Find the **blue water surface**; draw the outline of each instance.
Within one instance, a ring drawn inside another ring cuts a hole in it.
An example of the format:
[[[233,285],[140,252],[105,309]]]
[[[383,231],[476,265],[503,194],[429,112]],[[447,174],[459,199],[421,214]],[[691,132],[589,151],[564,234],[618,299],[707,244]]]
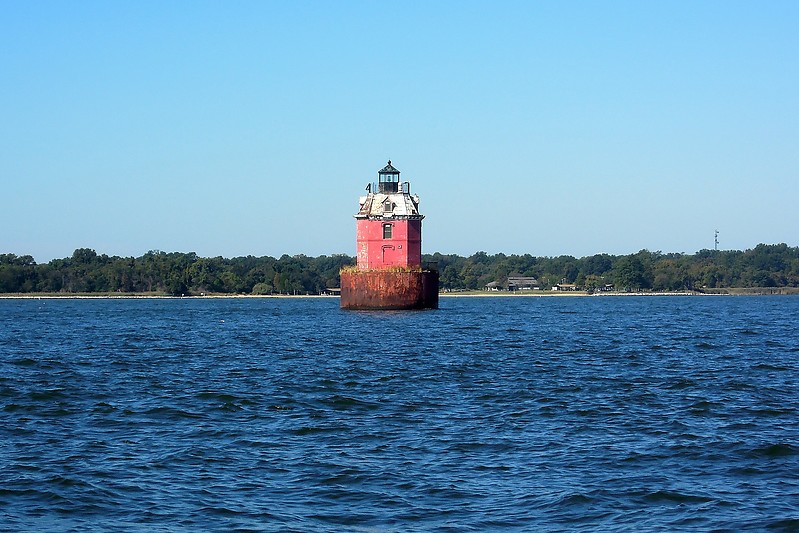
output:
[[[16,531],[434,531],[795,530],[799,529],[799,297],[530,297],[442,298],[440,310],[415,312],[344,312],[336,299],[0,299],[0,529]]]

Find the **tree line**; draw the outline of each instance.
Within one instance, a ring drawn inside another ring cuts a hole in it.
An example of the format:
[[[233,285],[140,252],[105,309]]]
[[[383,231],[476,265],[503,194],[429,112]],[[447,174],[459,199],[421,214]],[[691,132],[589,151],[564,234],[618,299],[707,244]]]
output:
[[[785,244],[768,245],[760,244],[753,249],[742,251],[701,250],[695,254],[667,253],[642,250],[634,254],[617,256],[606,254],[599,254],[578,259],[572,256],[536,257],[526,254],[522,255],[488,254],[479,252],[467,258],[451,255],[434,254],[426,259],[438,263],[441,279],[441,287],[446,290],[479,289],[491,282],[497,282],[500,288],[507,288],[507,277],[512,276],[536,277],[540,288],[548,289],[558,284],[574,284],[580,289],[592,291],[609,288],[620,291],[674,291],[731,288],[799,287],[799,247],[789,247]]]
[[[151,251],[138,258],[98,255],[93,249],[79,248],[69,257],[38,265],[30,255],[0,254],[0,293],[138,293],[180,295],[196,295],[206,293],[239,294],[319,294],[339,286],[339,272],[342,267],[355,264],[355,259],[347,254],[313,257],[303,255],[272,257],[203,258],[194,253]],[[438,265],[442,291],[480,290],[493,281],[506,289],[508,276],[535,277],[543,290],[560,283],[574,284],[583,290],[600,290],[608,288],[624,291],[673,291],[739,287],[744,288],[799,287],[799,248],[780,244],[759,244],[753,249],[742,251],[701,250],[695,254],[664,253],[642,250],[634,254],[617,256],[605,254],[576,258],[572,256],[536,257],[529,254],[515,255],[476,253],[468,257],[451,254],[426,254],[422,260]]]
[[[12,254],[0,254],[0,293],[137,293],[179,295],[190,295],[206,293],[241,294],[318,294],[330,287],[338,287],[340,267],[354,263],[353,259],[345,255],[313,257],[284,255],[278,259],[270,257],[202,258],[193,253],[150,251],[139,258],[99,255],[92,249],[82,248],[75,251],[70,258],[55,259],[45,264],[37,265],[31,256],[16,256]]]

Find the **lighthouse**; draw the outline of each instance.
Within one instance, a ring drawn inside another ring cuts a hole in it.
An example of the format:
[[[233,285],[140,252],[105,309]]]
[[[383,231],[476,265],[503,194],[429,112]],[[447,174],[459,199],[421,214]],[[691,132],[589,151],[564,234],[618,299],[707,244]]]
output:
[[[379,170],[377,183],[371,183],[366,187],[367,195],[359,197],[359,210],[354,216],[356,220],[356,245],[357,267],[341,270],[341,307],[347,309],[421,309],[438,307],[438,273],[436,269],[423,268],[421,257],[421,237],[423,216],[419,210],[420,196],[411,194],[409,182],[400,181],[400,173],[389,160],[386,166]]]

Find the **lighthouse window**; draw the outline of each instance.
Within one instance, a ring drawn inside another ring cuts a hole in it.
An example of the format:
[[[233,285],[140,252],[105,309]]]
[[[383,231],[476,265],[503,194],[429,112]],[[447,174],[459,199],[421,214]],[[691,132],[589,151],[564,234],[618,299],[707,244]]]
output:
[[[383,238],[386,239],[391,239],[392,237],[392,225],[390,224],[384,224],[383,227]]]

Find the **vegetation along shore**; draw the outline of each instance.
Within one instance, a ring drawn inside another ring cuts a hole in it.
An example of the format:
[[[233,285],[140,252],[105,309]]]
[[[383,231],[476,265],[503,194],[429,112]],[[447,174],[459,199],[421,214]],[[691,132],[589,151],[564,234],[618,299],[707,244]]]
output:
[[[590,294],[647,293],[786,294],[799,292],[799,247],[790,247],[785,244],[760,244],[752,249],[741,251],[702,250],[694,254],[652,252],[644,250],[628,255],[599,254],[580,258],[570,256],[536,257],[529,254],[515,255],[476,253],[468,257],[439,253],[423,255],[423,261],[439,269],[441,291],[452,294],[507,293],[514,290],[516,294],[575,293]],[[80,248],[69,257],[38,265],[30,255],[0,254],[0,295],[109,295],[143,296],[220,295],[314,295],[334,293],[339,284],[339,270],[355,263],[354,257],[342,255],[311,257],[302,255],[274,257],[203,258],[191,253],[151,251],[138,258],[100,255],[92,249]]]

